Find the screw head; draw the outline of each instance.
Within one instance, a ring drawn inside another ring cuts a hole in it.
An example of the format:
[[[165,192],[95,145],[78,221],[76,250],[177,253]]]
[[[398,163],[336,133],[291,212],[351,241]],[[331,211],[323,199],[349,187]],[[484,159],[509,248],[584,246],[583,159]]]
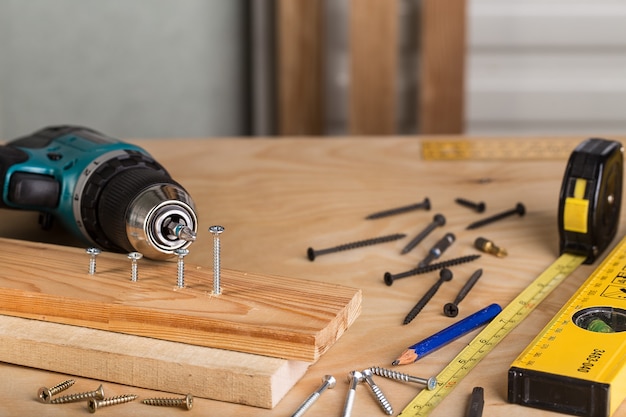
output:
[[[90,255],[95,256],[99,255],[101,252],[102,251],[98,248],[95,247],[91,247],[86,249],[86,253]]]
[[[327,383],[327,387],[330,389],[334,388],[336,385],[336,379],[331,375],[325,375],[322,380],[323,380],[323,382]]]
[[[100,400],[104,399],[105,396],[103,386],[101,383],[98,388],[95,391],[95,399]]]
[[[177,248],[179,249],[175,249],[174,252],[179,258],[182,258],[189,254],[189,250],[185,248]]]
[[[41,402],[46,403],[50,403],[51,399],[52,399],[52,395],[48,387],[40,387],[37,394]]]
[[[440,272],[440,279],[442,279],[444,281],[450,281],[453,277],[453,275],[451,270],[447,268],[443,268]]]
[[[209,232],[215,235],[217,235],[221,234],[225,230],[223,226],[218,225],[214,225],[208,228]]]
[[[131,260],[138,260],[142,258],[143,256],[143,254],[138,252],[131,252],[126,256]]]
[[[349,381],[356,380],[358,384],[364,380],[364,376],[361,372],[357,371],[350,371],[348,377]]]
[[[96,399],[92,398],[88,400],[88,409],[91,413],[95,413],[98,408],[98,403]]]
[[[515,210],[518,215],[519,213],[519,216],[524,216],[525,214],[525,206],[521,203],[517,203]]]
[[[456,317],[458,314],[459,310],[457,305],[453,303],[448,303],[444,305],[443,310],[444,314],[448,317]]]
[[[427,389],[430,390],[434,390],[437,386],[437,380],[435,376],[428,378],[427,383]]]
[[[433,222],[438,226],[444,226],[446,222],[446,221],[445,217],[441,214],[436,214],[433,219]]]
[[[430,201],[428,197],[426,197],[423,202],[422,204],[423,204],[425,210],[429,210],[431,209],[431,205]]]
[[[193,405],[193,397],[191,394],[187,394],[185,398],[185,406],[187,410],[188,410],[192,409]]]

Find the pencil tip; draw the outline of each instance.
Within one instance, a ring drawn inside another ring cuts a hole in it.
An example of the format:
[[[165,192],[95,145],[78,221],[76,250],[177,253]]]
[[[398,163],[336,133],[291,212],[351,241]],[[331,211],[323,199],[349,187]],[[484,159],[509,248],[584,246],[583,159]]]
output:
[[[392,364],[393,366],[397,366],[399,364],[399,360],[397,359],[393,361]]]

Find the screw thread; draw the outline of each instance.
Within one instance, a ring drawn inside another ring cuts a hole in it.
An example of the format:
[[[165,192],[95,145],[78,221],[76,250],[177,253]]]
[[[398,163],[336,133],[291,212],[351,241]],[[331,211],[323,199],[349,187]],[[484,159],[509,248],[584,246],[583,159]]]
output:
[[[317,400],[320,396],[320,393],[316,391],[311,394],[298,408],[292,415],[291,417],[299,417],[303,415]]]
[[[178,407],[182,407],[187,409],[191,409],[193,404],[193,398],[190,393],[184,398],[152,398],[144,399],[143,403],[147,405],[155,406]]]
[[[388,369],[379,367],[370,368],[373,374],[383,377],[403,382],[407,382],[418,383],[425,385],[427,385],[428,389],[434,389],[436,382],[436,378],[432,377],[427,379],[414,376]]]
[[[474,254],[456,258],[415,268],[408,271],[396,274],[392,274],[388,272],[384,274],[384,280],[387,285],[392,285],[393,281],[399,279],[430,272],[440,269],[449,267],[473,261],[481,257],[481,255]]]
[[[99,400],[104,398],[104,392],[101,384],[97,390],[86,392],[76,393],[56,398],[50,402],[53,404],[62,404],[67,403],[76,402],[88,399],[97,399]]]
[[[182,256],[178,258],[177,265],[177,286],[182,289],[185,285],[184,280],[184,261]]]
[[[308,248],[307,255],[309,260],[313,261],[316,256],[347,250],[393,241],[403,238],[407,235],[403,234],[397,233],[399,234],[394,234],[378,237],[357,241],[344,244],[333,247],[317,250],[312,249],[314,248]]]
[[[137,263],[134,259],[131,264],[131,280],[132,282],[136,282],[138,277],[138,268]]]
[[[67,389],[73,385],[74,385],[75,381],[76,380],[70,379],[69,379],[58,384],[49,389],[50,395],[55,395]]]
[[[420,209],[430,210],[430,202],[428,198],[425,198],[423,202],[418,203],[400,207],[390,209],[374,213],[367,216],[366,219],[370,220],[404,213],[410,211]]]
[[[96,261],[95,256],[92,255],[90,259],[89,266],[89,271],[88,271],[90,275],[94,275],[96,271]]]
[[[90,412],[94,413],[97,408],[126,403],[130,402],[135,400],[138,396],[133,394],[128,394],[99,400],[94,398],[90,399],[88,405]]]
[[[214,290],[213,290],[215,294],[221,294],[220,278],[221,280],[220,259],[220,251],[221,253],[220,240],[217,234],[214,237],[214,267],[213,265],[214,273]]]
[[[386,414],[391,415],[393,414],[393,409],[389,402],[385,396],[382,391],[373,381],[369,376],[366,380],[371,390],[375,396],[380,406]]]

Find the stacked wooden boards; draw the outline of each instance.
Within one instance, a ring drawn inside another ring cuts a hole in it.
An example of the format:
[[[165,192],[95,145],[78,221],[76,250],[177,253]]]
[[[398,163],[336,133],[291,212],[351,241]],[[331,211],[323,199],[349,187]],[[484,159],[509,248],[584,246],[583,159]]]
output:
[[[0,239],[0,314],[13,317],[0,317],[0,360],[7,362],[131,385],[167,391],[192,392],[198,396],[271,408],[304,373],[308,365],[330,348],[360,314],[361,290],[324,283],[281,277],[222,270],[222,295],[212,295],[212,272],[193,265],[185,265],[185,288],[177,288],[176,263],[140,260],[138,282],[130,281],[130,261],[122,254],[102,253],[97,259],[96,275],[87,274],[88,258],[83,249],[4,239]]]

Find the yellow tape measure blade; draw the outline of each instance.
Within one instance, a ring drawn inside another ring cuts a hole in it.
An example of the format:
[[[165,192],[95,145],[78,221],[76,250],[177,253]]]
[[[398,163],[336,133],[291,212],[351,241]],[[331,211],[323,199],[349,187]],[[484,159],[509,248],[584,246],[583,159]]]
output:
[[[544,299],[572,272],[585,261],[586,256],[564,253],[541,274],[494,318],[450,363],[447,367],[442,370],[437,377],[438,385],[433,391],[422,390],[405,408],[399,415],[403,417],[421,417],[428,416],[432,411],[485,356],[511,331],[532,312],[537,305]]]

